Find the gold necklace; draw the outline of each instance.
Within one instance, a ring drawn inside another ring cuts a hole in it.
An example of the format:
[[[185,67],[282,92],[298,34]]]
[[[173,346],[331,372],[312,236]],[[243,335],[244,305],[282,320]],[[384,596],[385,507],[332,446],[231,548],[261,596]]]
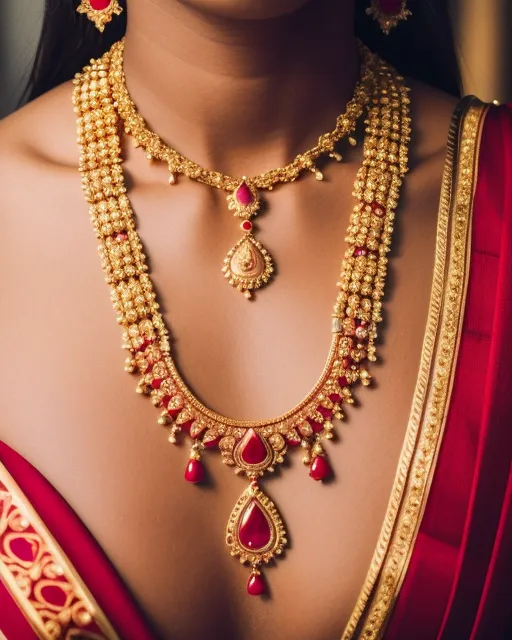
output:
[[[252,291],[261,287],[268,282],[274,272],[273,261],[268,251],[254,238],[254,226],[250,219],[257,214],[261,205],[260,190],[272,190],[277,184],[293,182],[306,170],[312,171],[318,181],[323,179],[323,174],[315,165],[315,161],[324,154],[338,161],[342,160],[342,155],[335,150],[341,139],[348,136],[350,144],[355,145],[357,141],[351,136],[369,100],[374,79],[373,55],[366,48],[360,47],[362,61],[361,80],[357,83],[352,100],[348,104],[345,112],[337,118],[334,130],[320,136],[316,146],[300,154],[288,165],[268,171],[257,176],[237,178],[203,168],[163,142],[160,137],[149,129],[129,95],[123,69],[124,41],[119,41],[112,49],[109,78],[117,111],[123,122],[125,133],[132,136],[136,146],[143,149],[148,160],[158,159],[168,165],[170,173],[169,183],[174,186],[181,175],[227,192],[228,207],[241,222],[240,227],[245,234],[229,251],[224,261],[222,272],[230,284],[250,299]]]
[[[109,79],[114,49],[92,63],[75,78],[74,102],[81,148],[80,167],[84,194],[90,205],[91,219],[100,243],[101,260],[119,324],[123,327],[124,348],[130,352],[125,369],[140,374],[137,392],[149,395],[154,405],[162,411],[158,422],[169,430],[169,441],[176,444],[180,435],[190,435],[192,444],[184,478],[191,482],[201,482],[205,476],[200,455],[207,449],[219,447],[223,462],[248,478],[249,484],[235,505],[227,525],[226,538],[231,554],[252,567],[247,589],[250,594],[259,595],[266,590],[260,567],[282,553],[287,543],[283,521],[275,505],[259,486],[259,478],[282,462],[290,449],[300,447],[313,479],[324,480],[332,473],[321,441],[333,438],[333,418],[343,418],[342,405],[353,403],[351,388],[357,381],[367,386],[372,378],[362,363],[375,360],[376,327],[381,320],[381,305],[394,217],[402,181],[407,169],[410,123],[408,90],[395,70],[377,58],[371,60],[373,79],[366,123],[363,163],[357,174],[354,190],[356,201],[348,228],[347,243],[332,320],[332,343],[325,367],[316,385],[301,403],[283,415],[267,421],[237,421],[213,412],[199,402],[183,381],[171,356],[168,332],[159,308],[124,182],[119,132],[120,120]]]

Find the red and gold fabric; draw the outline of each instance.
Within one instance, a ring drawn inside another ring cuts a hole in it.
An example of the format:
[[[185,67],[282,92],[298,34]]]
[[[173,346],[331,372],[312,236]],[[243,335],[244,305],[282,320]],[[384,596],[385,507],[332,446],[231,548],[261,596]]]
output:
[[[512,404],[509,400],[512,383],[512,341],[509,334],[512,319],[512,110],[507,107],[489,107],[469,98],[460,105],[453,119],[440,205],[432,293],[420,368],[407,431],[386,516],[366,580],[342,638],[401,640],[505,639],[512,636],[511,592],[512,585]],[[73,511],[38,472],[8,446],[0,442],[0,636],[10,640],[84,638],[148,640],[157,638],[109,560]]]

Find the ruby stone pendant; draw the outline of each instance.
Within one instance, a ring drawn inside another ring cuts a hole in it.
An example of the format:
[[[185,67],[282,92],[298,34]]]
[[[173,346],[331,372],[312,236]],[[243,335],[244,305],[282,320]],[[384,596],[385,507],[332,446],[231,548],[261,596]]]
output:
[[[260,199],[257,190],[248,183],[245,177],[227,198],[229,207],[237,217],[243,218],[241,225],[244,235],[228,253],[224,261],[223,272],[230,285],[243,293],[246,298],[250,298],[252,291],[261,287],[268,282],[274,270],[271,256],[268,252],[252,235],[253,225],[249,218],[257,214],[260,207]]]

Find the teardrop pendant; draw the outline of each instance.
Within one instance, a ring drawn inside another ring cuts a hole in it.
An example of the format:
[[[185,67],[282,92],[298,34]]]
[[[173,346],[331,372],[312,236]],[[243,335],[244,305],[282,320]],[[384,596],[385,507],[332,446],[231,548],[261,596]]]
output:
[[[274,270],[272,259],[268,252],[254,237],[250,231],[243,237],[236,244],[228,253],[224,261],[223,272],[230,285],[243,293],[249,299],[252,291],[261,287],[268,282]]]
[[[286,533],[282,519],[274,503],[258,486],[255,481],[240,496],[230,516],[226,532],[226,543],[230,548],[231,555],[240,558],[241,563],[251,563],[253,570],[253,575],[257,574],[259,565],[270,562],[275,556],[280,555],[287,544]]]

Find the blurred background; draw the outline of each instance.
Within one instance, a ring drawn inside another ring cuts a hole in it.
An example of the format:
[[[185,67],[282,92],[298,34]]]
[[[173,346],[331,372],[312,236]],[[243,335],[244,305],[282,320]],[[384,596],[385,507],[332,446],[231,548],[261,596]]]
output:
[[[445,0],[451,4],[463,76],[465,93],[474,93],[484,100],[512,101],[512,0]],[[22,93],[36,45],[40,29],[44,0],[0,0],[0,119],[14,110]]]

